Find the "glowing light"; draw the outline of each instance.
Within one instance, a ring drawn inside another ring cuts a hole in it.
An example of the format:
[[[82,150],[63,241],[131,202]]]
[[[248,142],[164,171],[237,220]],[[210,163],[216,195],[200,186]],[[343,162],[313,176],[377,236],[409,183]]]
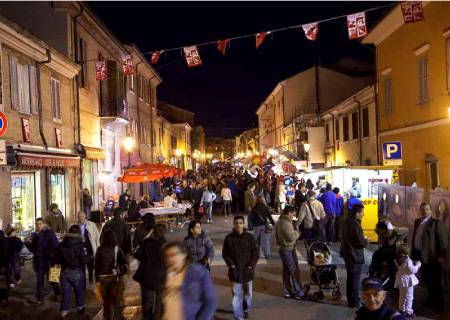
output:
[[[305,152],[307,152],[308,153],[310,149],[310,147],[311,147],[309,143],[305,143],[303,144]]]
[[[124,139],[123,144],[124,147],[127,152],[132,152],[135,146],[135,142],[133,138],[128,136]]]

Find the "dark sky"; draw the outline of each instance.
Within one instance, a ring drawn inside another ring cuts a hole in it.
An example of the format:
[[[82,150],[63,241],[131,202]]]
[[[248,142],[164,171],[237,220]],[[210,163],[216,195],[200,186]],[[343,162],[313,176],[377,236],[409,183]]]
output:
[[[199,50],[204,66],[189,70],[179,50],[162,55],[156,68],[163,80],[158,90],[158,99],[195,112],[195,122],[205,127],[207,134],[231,137],[247,128],[257,125],[255,111],[278,82],[314,65],[320,59],[321,65],[332,65],[341,57],[349,55],[364,61],[373,61],[373,52],[356,41],[348,41],[345,18],[319,24],[319,38],[315,43],[306,39],[301,29],[294,29],[267,36],[262,46],[256,51],[254,37],[231,42],[231,49],[225,57],[220,54],[214,45]],[[389,4],[384,2],[192,2],[89,2],[90,6],[123,43],[135,43],[143,52],[190,45],[280,28],[352,13]],[[391,8],[386,8],[366,13],[369,27],[378,21]]]

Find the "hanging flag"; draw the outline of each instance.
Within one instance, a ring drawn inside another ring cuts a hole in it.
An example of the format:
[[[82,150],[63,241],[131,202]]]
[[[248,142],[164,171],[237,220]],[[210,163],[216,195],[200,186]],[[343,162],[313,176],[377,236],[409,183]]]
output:
[[[196,46],[192,46],[188,47],[184,47],[183,49],[185,57],[188,67],[192,68],[193,67],[201,66],[203,64],[202,63],[198,50]]]
[[[358,12],[360,13],[352,14],[347,16],[347,24],[349,37],[351,40],[361,38],[367,35],[367,28],[366,21],[365,12]]]
[[[157,64],[159,60],[160,56],[163,51],[157,51],[153,52],[151,59],[151,64]]]
[[[410,23],[424,20],[424,17],[422,3],[421,1],[409,1],[405,2],[401,2],[401,8],[403,16],[403,17],[405,23]]]
[[[106,61],[104,60],[100,61],[96,61],[95,65],[96,69],[96,79],[97,81],[106,80],[107,78],[107,70]]]
[[[256,36],[256,48],[260,48],[258,47],[263,43],[265,36],[269,33],[265,32],[260,32],[262,33],[257,33]]]
[[[132,57],[131,55],[125,55],[127,56],[122,56],[122,63],[123,71],[125,75],[133,75],[134,73],[134,71]]]
[[[316,21],[315,23],[311,23],[303,25],[302,24],[302,28],[305,34],[306,38],[312,41],[315,41],[317,38],[318,33],[319,29],[318,24]]]
[[[227,46],[228,45],[230,41],[229,39],[224,39],[226,40],[218,40],[217,43],[217,49],[224,55],[225,55]]]

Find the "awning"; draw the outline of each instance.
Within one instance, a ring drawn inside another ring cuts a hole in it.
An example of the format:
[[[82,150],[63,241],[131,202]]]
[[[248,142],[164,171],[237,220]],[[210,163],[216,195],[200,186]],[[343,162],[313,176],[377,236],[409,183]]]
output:
[[[136,183],[152,181],[166,177],[180,176],[184,173],[182,169],[162,164],[152,164],[144,163],[129,169],[125,170],[123,177],[118,177],[118,181],[128,183]]]
[[[101,148],[90,147],[84,146],[86,153],[86,157],[87,159],[96,160],[101,160],[105,159],[106,155],[105,154],[105,150]]]
[[[67,167],[72,168],[76,168],[80,167],[80,156],[63,156],[50,154],[36,153],[17,152],[17,167],[36,168],[44,168],[48,167],[57,168],[65,168]]]

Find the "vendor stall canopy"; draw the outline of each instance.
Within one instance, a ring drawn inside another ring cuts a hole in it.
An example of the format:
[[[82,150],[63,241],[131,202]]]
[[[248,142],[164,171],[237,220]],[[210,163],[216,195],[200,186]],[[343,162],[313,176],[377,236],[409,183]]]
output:
[[[161,164],[153,164],[143,163],[132,168],[125,170],[125,171],[122,177],[118,177],[118,181],[128,183],[137,183],[153,181],[158,179],[176,176],[180,176],[183,174],[183,170],[169,165]]]

